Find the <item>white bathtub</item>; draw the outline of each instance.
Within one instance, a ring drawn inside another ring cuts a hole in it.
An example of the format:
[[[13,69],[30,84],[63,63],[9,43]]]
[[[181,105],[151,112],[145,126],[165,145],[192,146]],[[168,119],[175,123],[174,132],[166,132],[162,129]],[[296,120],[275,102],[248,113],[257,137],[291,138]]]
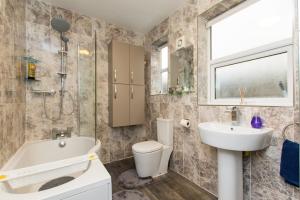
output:
[[[4,166],[0,171],[0,200],[23,200],[27,199],[34,200],[57,200],[61,199],[72,200],[78,200],[82,199],[91,200],[98,199],[107,200],[111,200],[111,180],[110,176],[96,154],[99,150],[101,145],[100,140],[95,143],[94,139],[85,137],[73,137],[75,138],[63,139],[67,144],[63,147],[59,147],[60,140],[50,140],[31,142],[25,143],[9,161]],[[60,177],[72,177],[73,180],[61,185],[49,189],[38,191],[46,183]]]
[[[28,142],[23,145],[17,152],[4,166],[0,171],[4,171],[23,168],[40,164],[52,162],[66,159],[84,155],[90,153],[99,151],[101,145],[99,140],[97,141],[97,145],[95,145],[95,141],[93,138],[83,137],[75,137],[71,138],[64,139],[66,142],[66,146],[62,148],[59,145],[60,140],[48,140]]]

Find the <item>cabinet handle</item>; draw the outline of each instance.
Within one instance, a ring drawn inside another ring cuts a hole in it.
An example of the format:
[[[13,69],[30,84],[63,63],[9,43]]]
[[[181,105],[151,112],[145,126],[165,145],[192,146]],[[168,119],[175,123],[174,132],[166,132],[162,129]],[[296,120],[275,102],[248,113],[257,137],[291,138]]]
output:
[[[132,86],[131,88],[131,99],[135,98],[134,97],[134,90]]]
[[[131,83],[135,82],[134,81],[134,74],[135,73],[131,72]]]
[[[117,82],[117,69],[114,69],[114,82]]]
[[[117,99],[117,87],[118,86],[114,85],[114,98]]]

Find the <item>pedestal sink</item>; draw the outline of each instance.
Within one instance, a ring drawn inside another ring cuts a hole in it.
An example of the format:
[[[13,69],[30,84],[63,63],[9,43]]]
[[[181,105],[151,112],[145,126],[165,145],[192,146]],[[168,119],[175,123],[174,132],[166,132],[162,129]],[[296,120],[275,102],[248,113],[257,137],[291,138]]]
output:
[[[263,149],[269,146],[271,139],[273,130],[269,128],[258,129],[248,128],[250,127],[235,126],[219,123],[210,122],[206,123],[200,123],[198,126],[199,131],[202,142],[213,147],[218,148],[218,200],[243,200],[243,174],[242,151],[255,151]]]

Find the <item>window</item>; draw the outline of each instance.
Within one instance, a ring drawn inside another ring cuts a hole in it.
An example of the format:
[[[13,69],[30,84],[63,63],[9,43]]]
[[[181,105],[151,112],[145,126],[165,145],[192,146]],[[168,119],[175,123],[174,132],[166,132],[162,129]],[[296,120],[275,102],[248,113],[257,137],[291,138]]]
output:
[[[293,40],[295,9],[295,0],[249,0],[224,14],[214,19],[207,24],[210,34],[210,101],[215,104],[230,104],[235,105],[240,104],[240,100],[244,97],[245,103],[252,105],[289,105],[293,104],[293,44]]]
[[[169,51],[168,46],[163,46],[160,50],[160,56],[161,74],[161,83],[162,93],[167,93],[168,91],[168,77],[169,59]]]

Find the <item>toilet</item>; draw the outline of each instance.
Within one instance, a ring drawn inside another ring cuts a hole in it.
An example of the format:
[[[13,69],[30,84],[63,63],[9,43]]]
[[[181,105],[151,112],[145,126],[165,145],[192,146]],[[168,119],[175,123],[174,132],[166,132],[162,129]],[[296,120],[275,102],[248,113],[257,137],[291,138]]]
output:
[[[135,164],[138,176],[142,178],[149,177],[157,177],[167,173],[168,171],[168,167],[169,159],[173,149],[173,120],[167,119],[157,118],[157,135],[158,141],[148,141],[137,143],[132,146],[132,149],[134,157]]]

